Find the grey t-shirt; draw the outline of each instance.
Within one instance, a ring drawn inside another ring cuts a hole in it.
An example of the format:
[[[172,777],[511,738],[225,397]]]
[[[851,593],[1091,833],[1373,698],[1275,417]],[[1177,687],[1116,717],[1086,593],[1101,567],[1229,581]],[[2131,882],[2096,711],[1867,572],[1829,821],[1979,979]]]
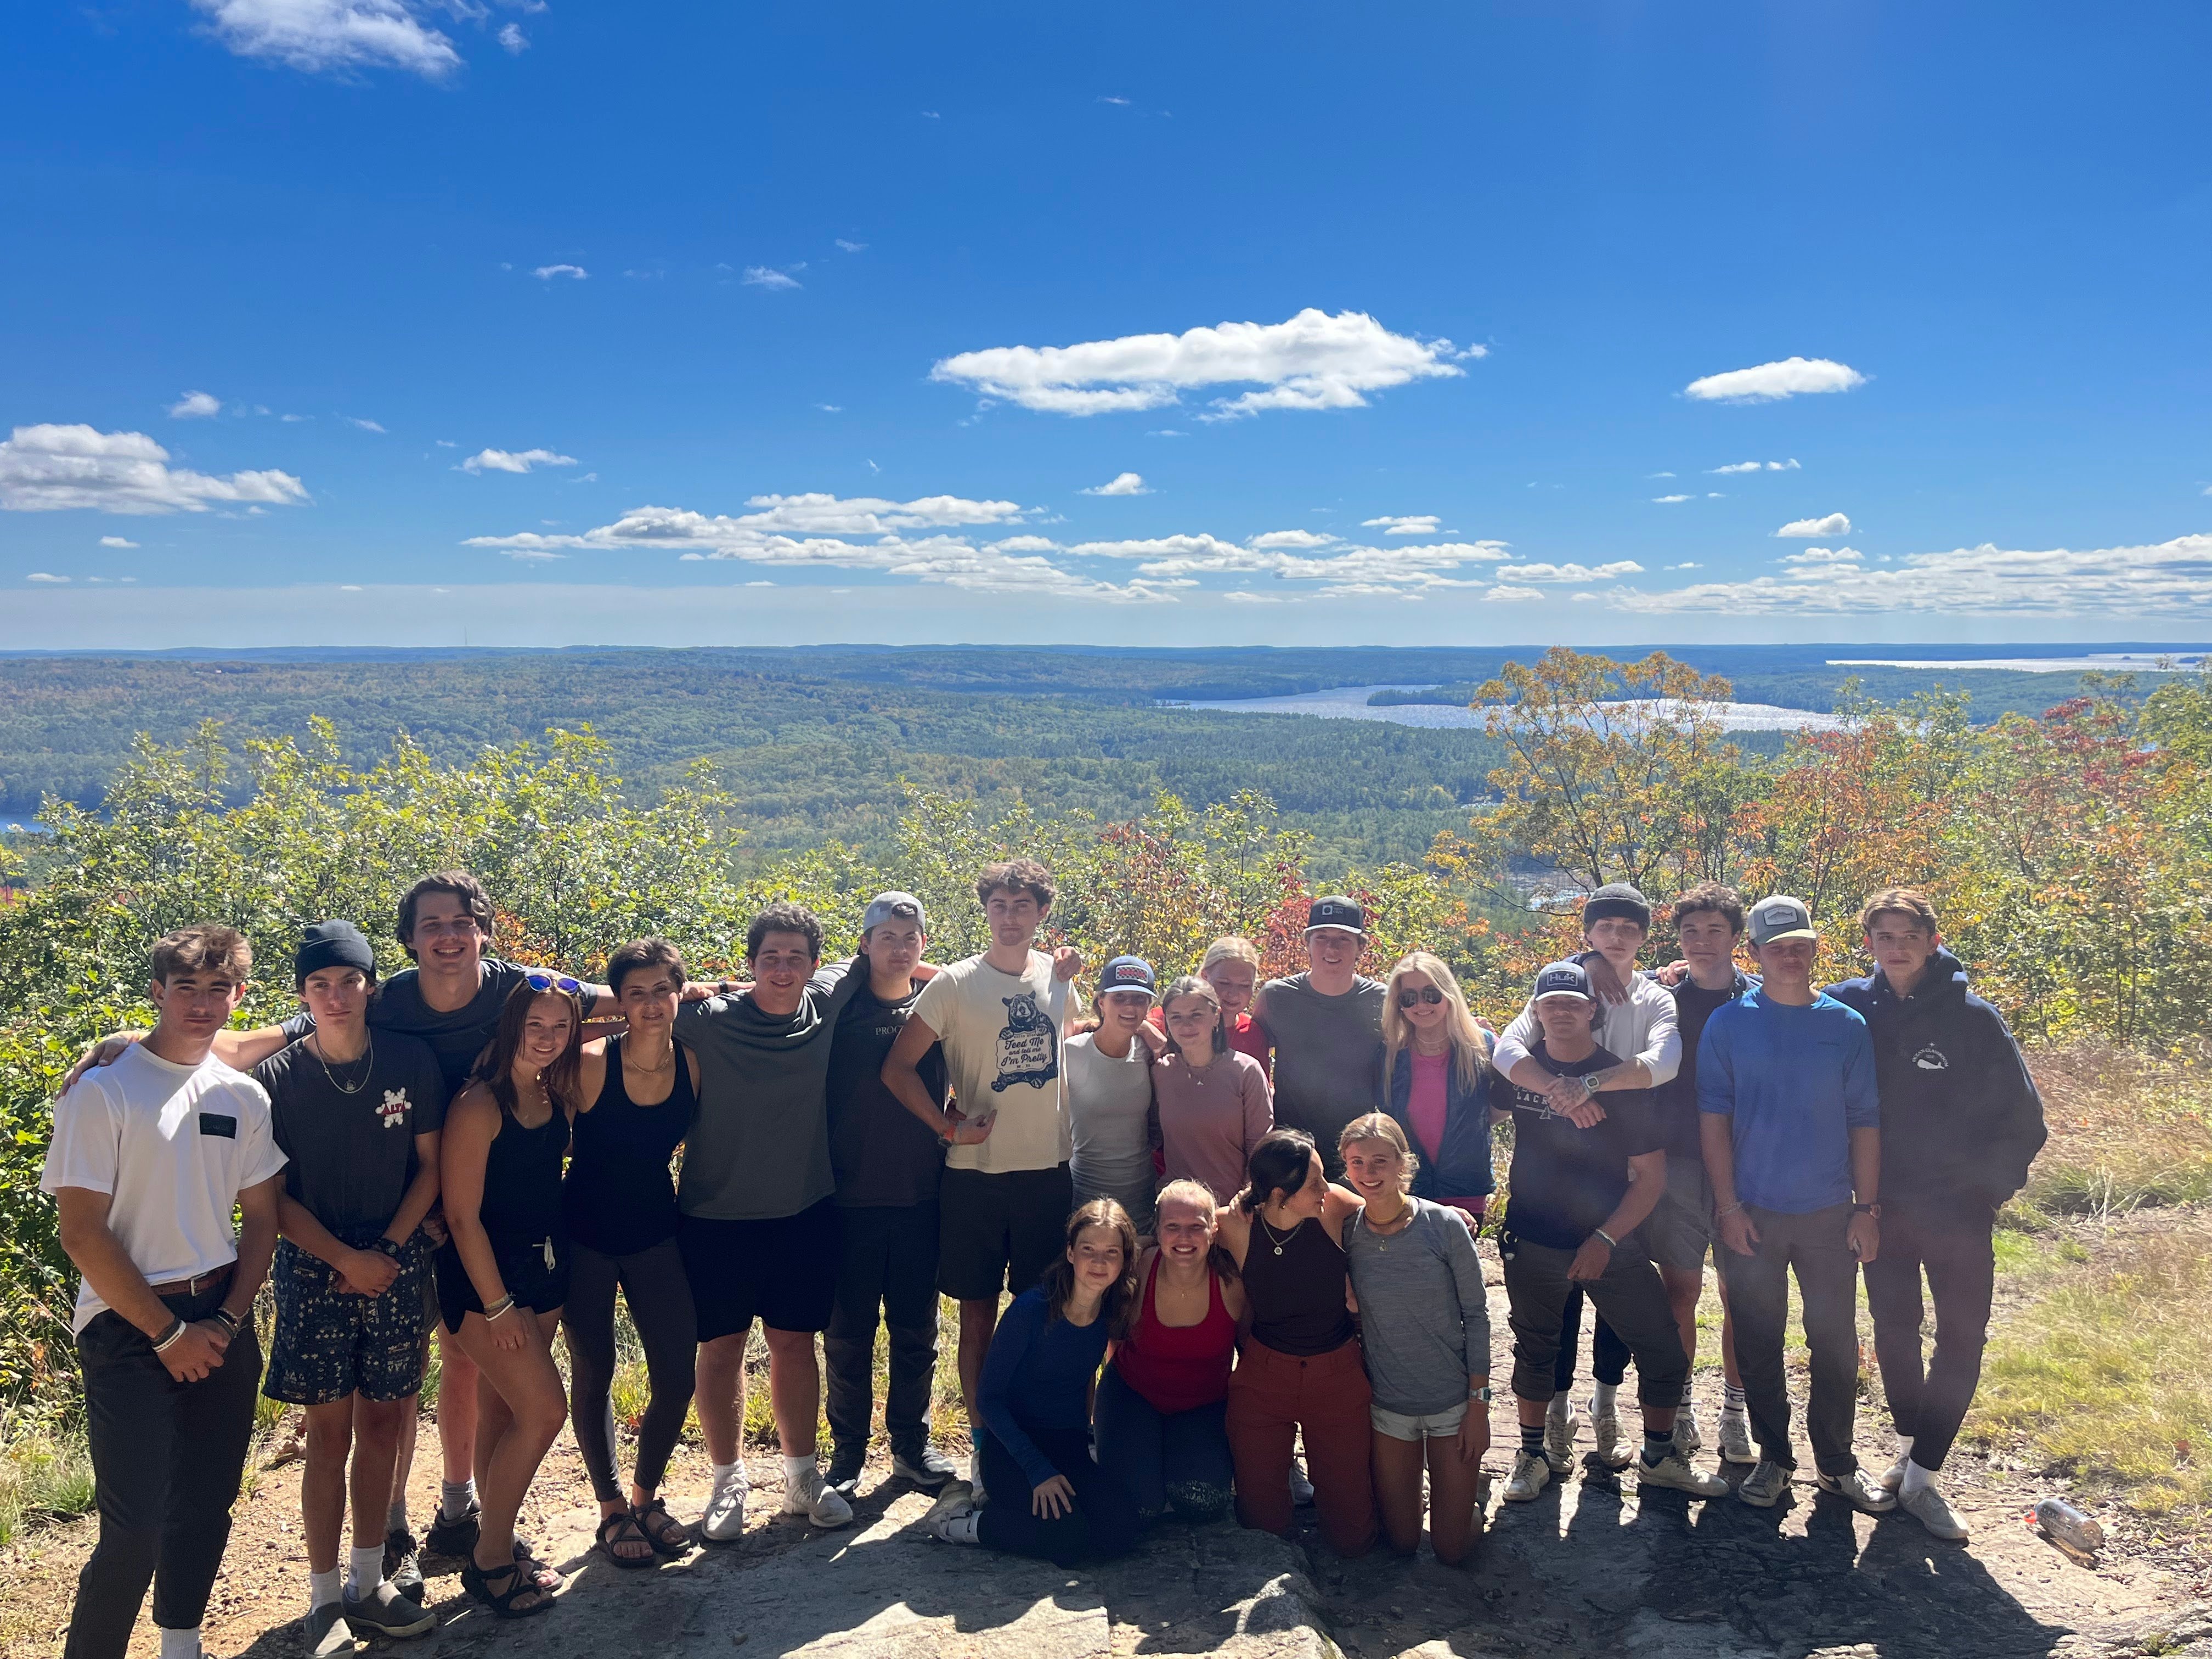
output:
[[[1142,1041],[1133,1042],[1128,1053],[1117,1060],[1097,1048],[1094,1032],[1070,1037],[1063,1047],[1073,1146],[1071,1173],[1077,1202],[1109,1196],[1122,1205],[1140,1235],[1149,1235],[1152,1226],[1156,1179],[1152,1154],[1157,1135],[1150,1068]]]
[[[349,1235],[383,1227],[398,1211],[418,1170],[414,1138],[441,1130],[447,1096],[437,1055],[425,1042],[389,1030],[371,1030],[368,1060],[326,1066],[305,1040],[294,1042],[257,1065],[252,1074],[270,1097],[272,1135],[286,1158],[286,1193],[342,1241],[358,1244]],[[337,1084],[354,1085],[349,1094]]]
[[[833,1036],[842,1009],[868,977],[842,963],[817,972],[791,1016],[769,1016],[759,1012],[750,991],[682,1005],[674,1036],[701,1060],[701,1087],[678,1182],[678,1207],[684,1215],[720,1220],[774,1219],[794,1215],[833,1194],[836,1183],[829,1140],[826,1083]]]
[[[1308,973],[1303,972],[1265,984],[1254,1002],[1253,1016],[1274,1048],[1273,1113],[1276,1126],[1303,1130],[1313,1136],[1332,1175],[1340,1169],[1336,1141],[1342,1128],[1355,1118],[1376,1109],[1382,1051],[1381,1027],[1386,990],[1382,982],[1360,975],[1347,993],[1330,997],[1312,988]]]
[[[1417,1416],[1445,1412],[1468,1398],[1469,1377],[1489,1375],[1491,1332],[1480,1259],[1464,1217],[1452,1208],[1408,1196],[1416,1215],[1402,1231],[1383,1237],[1364,1226],[1364,1211],[1356,1213],[1344,1226],[1344,1244],[1351,1280],[1359,1309],[1362,1345],[1375,1402],[1387,1411]]]

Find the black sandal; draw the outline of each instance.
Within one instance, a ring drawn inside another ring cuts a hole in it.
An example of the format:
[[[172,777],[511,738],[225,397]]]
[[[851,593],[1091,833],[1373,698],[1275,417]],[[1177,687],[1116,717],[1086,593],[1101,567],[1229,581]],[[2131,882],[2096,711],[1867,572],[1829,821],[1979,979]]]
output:
[[[604,1517],[598,1529],[595,1548],[616,1566],[627,1571],[653,1567],[659,1553],[658,1547],[629,1510],[620,1510]],[[617,1553],[616,1544],[632,1540],[647,1547],[643,1555],[624,1556]],[[622,1535],[626,1528],[628,1536]]]
[[[514,1547],[514,1555],[516,1562],[528,1570],[536,1587],[550,1595],[562,1588],[565,1581],[558,1571],[534,1556],[530,1542],[517,1536]]]
[[[663,1499],[657,1498],[644,1505],[631,1505],[630,1514],[643,1535],[657,1554],[666,1559],[678,1559],[689,1553],[696,1542],[688,1528],[668,1514]]]
[[[471,1558],[465,1562],[461,1575],[465,1589],[501,1619],[512,1620],[531,1617],[549,1611],[553,1604],[551,1595],[526,1576],[522,1561],[503,1569],[483,1570]],[[490,1589],[490,1572],[512,1579],[507,1589],[501,1593]],[[534,1605],[517,1609],[514,1604],[517,1597],[526,1593],[536,1593],[541,1599]]]

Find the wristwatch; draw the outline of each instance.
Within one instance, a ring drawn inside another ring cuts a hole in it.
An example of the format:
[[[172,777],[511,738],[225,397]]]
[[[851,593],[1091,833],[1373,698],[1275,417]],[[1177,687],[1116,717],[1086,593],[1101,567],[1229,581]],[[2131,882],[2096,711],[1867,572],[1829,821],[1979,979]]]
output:
[[[1487,1404],[1492,1402],[1494,1396],[1494,1391],[1492,1386],[1486,1384],[1480,1389],[1471,1389],[1468,1396],[1469,1400]]]
[[[1881,1214],[1881,1206],[1879,1202],[1867,1203],[1854,1202],[1851,1207],[1854,1214],[1865,1214],[1879,1220]]]
[[[1582,1085],[1585,1099],[1592,1098],[1600,1091],[1597,1073],[1585,1073],[1578,1079]]]

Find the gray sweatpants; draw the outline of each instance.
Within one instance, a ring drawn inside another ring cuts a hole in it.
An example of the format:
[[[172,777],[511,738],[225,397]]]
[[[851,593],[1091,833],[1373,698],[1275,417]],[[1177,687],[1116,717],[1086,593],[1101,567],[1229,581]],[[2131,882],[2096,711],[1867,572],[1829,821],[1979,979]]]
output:
[[[1632,1234],[1613,1250],[1603,1275],[1580,1286],[1601,1318],[1626,1345],[1637,1367],[1640,1404],[1670,1408],[1680,1405],[1689,1367],[1658,1271],[1634,1244]],[[1566,1277],[1576,1252],[1535,1244],[1511,1235],[1509,1229],[1499,1243],[1514,1340],[1513,1391],[1518,1399],[1548,1401],[1553,1397],[1554,1364],[1561,1346],[1562,1314],[1575,1284]]]
[[[1856,1304],[1858,1265],[1846,1238],[1851,1209],[1847,1203],[1799,1215],[1745,1206],[1759,1238],[1754,1254],[1745,1257],[1723,1245],[1716,1251],[1729,1292],[1736,1358],[1747,1398],[1753,1431],[1764,1459],[1791,1469],[1796,1466],[1790,1437],[1790,1409],[1784,1366],[1789,1275],[1796,1272],[1812,1372],[1807,1426],[1820,1474],[1843,1474],[1858,1467],[1852,1446],[1857,1375]]]

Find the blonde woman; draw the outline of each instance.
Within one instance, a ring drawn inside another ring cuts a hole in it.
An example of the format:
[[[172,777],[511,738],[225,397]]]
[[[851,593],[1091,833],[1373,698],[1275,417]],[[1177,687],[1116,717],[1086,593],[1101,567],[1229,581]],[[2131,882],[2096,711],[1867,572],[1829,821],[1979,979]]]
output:
[[[1271,1080],[1272,1050],[1266,1035],[1255,1024],[1249,1011],[1261,980],[1261,957],[1256,946],[1248,939],[1234,935],[1219,937],[1207,946],[1196,974],[1214,991],[1219,1011],[1220,1030],[1215,1045],[1218,1052],[1236,1052],[1255,1061],[1264,1079]],[[1155,1009],[1151,1020],[1156,1028],[1165,1030],[1164,1009]]]
[[[1490,1063],[1491,1038],[1474,1021],[1451,969],[1431,952],[1418,950],[1400,959],[1389,975],[1383,1015],[1384,1058],[1378,1106],[1399,1125],[1419,1157],[1413,1195],[1459,1210],[1478,1228],[1495,1183],[1492,1167],[1490,1117],[1494,1073]]]

